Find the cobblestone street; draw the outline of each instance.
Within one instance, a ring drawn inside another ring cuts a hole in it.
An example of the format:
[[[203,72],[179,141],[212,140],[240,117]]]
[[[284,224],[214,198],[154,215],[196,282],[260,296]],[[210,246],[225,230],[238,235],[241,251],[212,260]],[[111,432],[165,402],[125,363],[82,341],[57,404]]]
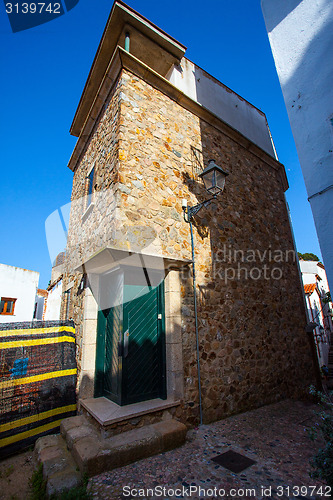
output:
[[[316,406],[309,403],[288,400],[238,415],[189,431],[187,443],[182,447],[107,473],[102,474],[91,479],[89,485],[94,498],[118,500],[125,498],[187,498],[192,486],[192,499],[205,498],[204,488],[208,499],[212,489],[223,490],[213,498],[283,498],[330,498],[327,487],[309,477],[310,468],[309,461],[318,448],[318,443],[313,443],[308,436],[308,430],[315,422],[314,412]],[[240,473],[233,473],[214,462],[212,458],[231,449],[257,462]],[[144,495],[139,489],[154,488],[158,486],[166,487],[165,494],[160,495],[158,490]],[[175,496],[170,490],[177,490]],[[130,487],[136,489],[130,493]],[[315,490],[309,486],[317,486]]]

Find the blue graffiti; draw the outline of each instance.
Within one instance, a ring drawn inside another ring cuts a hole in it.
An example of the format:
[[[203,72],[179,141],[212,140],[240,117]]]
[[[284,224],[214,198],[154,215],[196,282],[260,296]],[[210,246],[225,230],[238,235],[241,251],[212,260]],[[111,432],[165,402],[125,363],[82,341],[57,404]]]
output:
[[[23,359],[18,359],[14,361],[14,364],[12,369],[10,369],[12,379],[16,377],[22,377],[26,375],[27,371],[28,364],[29,358],[21,358]]]

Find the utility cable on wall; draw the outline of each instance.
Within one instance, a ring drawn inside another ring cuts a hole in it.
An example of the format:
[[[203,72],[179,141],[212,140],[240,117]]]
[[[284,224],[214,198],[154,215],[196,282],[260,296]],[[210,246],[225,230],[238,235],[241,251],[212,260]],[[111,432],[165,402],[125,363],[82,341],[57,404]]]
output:
[[[309,197],[308,196],[308,201],[314,197],[318,195],[320,195],[327,191],[328,191],[328,190],[333,188],[333,184],[330,185],[324,189],[318,192],[313,194]]]

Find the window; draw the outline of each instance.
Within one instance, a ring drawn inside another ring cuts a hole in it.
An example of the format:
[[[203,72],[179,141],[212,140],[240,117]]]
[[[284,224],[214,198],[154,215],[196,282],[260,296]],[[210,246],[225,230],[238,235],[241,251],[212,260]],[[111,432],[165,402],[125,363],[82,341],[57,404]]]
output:
[[[93,191],[94,173],[94,167],[86,179],[87,181],[86,185],[87,203],[87,207],[89,207],[93,200],[92,198],[93,196]]]
[[[93,167],[85,178],[84,195],[82,198],[82,212],[83,210],[82,218],[82,222],[84,222],[88,216],[92,211],[94,206],[94,183],[95,171],[94,167]]]
[[[0,314],[7,315],[13,315],[14,313],[15,303],[17,299],[13,298],[3,297],[1,297],[0,308]]]

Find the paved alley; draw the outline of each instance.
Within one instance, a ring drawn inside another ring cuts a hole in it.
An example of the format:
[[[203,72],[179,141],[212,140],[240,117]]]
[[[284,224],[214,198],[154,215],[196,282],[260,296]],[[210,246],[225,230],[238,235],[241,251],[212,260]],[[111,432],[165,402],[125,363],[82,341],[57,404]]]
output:
[[[309,403],[287,400],[238,415],[189,431],[187,443],[182,447],[94,477],[89,484],[93,498],[115,500],[126,498],[166,498],[253,498],[257,499],[266,498],[284,499],[297,497],[314,498],[330,498],[328,488],[309,477],[310,467],[309,460],[314,454],[319,445],[308,438],[308,430],[315,422],[314,412],[316,406]],[[251,459],[257,463],[238,473],[231,472],[211,459],[229,450],[232,450]]]

